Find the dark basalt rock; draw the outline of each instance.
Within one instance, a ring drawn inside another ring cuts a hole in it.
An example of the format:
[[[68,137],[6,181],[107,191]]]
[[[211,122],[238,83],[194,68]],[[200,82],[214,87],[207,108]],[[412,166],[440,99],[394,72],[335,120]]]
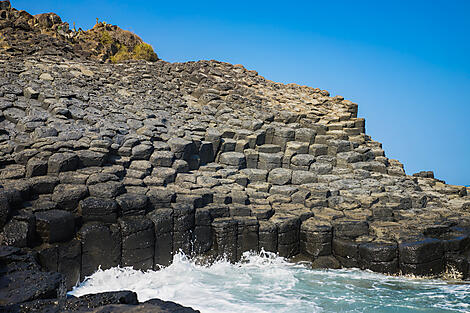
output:
[[[154,225],[151,220],[145,217],[130,216],[121,218],[119,221],[122,239],[122,259],[121,264],[124,266],[131,266],[137,269],[143,270],[152,269],[154,264],[155,234]]]
[[[433,275],[440,274],[444,269],[445,265],[443,244],[441,240],[431,238],[427,238],[422,240],[402,243],[399,246],[400,265],[399,266],[403,273],[408,274],[424,275],[429,274]]]
[[[35,240],[35,221],[34,217],[29,214],[23,215],[19,214],[12,219],[5,225],[3,229],[3,233],[2,244],[18,247],[28,247],[32,246]]]
[[[81,275],[81,279],[91,274],[99,267],[104,270],[121,264],[121,234],[118,226],[116,225],[107,226],[94,222],[96,223],[87,223],[78,231],[78,236],[82,246]]]
[[[154,265],[162,265],[166,266],[170,264],[172,260],[173,246],[173,234],[174,230],[173,221],[173,209],[155,209],[146,216],[154,223],[155,235]]]
[[[148,197],[145,195],[134,194],[126,193],[116,198],[118,204],[120,209],[120,216],[128,216],[145,215],[148,208]]]
[[[333,253],[336,258],[340,262],[342,266],[347,267],[360,267],[359,257],[359,253],[358,244],[352,241],[342,239],[334,238],[332,243]]]
[[[76,154],[72,153],[65,152],[63,153],[58,153],[54,154],[49,158],[48,163],[48,173],[52,173],[56,174],[60,172],[71,171],[77,169],[79,161],[79,159]]]
[[[194,229],[195,225],[195,210],[194,206],[190,204],[178,203],[172,204],[173,212],[173,252],[175,253],[180,251],[180,250],[187,254],[191,254],[191,248],[193,237],[192,233]]]
[[[5,309],[12,313],[21,312],[48,312],[52,313],[59,312],[139,312],[172,313],[193,313],[200,312],[170,301],[165,301],[158,299],[152,299],[143,303],[139,303],[135,292],[129,291],[117,291],[115,292],[107,292],[77,297],[70,296],[66,299],[59,302],[55,299],[35,300],[15,305],[6,306]]]
[[[82,200],[79,203],[78,211],[81,215],[84,222],[92,221],[96,221],[106,223],[116,223],[118,216],[118,206],[116,201],[111,199],[106,199],[93,197],[89,197]]]
[[[377,243],[374,242],[370,243],[359,244],[359,254],[360,258],[364,261],[377,262],[386,262],[394,260],[398,257],[398,249],[397,244],[393,243]]]
[[[468,276],[470,241],[470,200],[467,187],[447,185],[428,171],[408,176],[400,162],[386,157],[381,144],[365,134],[365,120],[357,117],[358,105],[339,96],[331,97],[327,91],[302,86],[274,83],[243,67],[213,60],[182,63],[128,61],[118,65],[105,63],[116,53],[99,36],[104,31],[124,36],[116,41],[132,47],[142,42],[136,36],[122,33],[116,26],[99,23],[92,30],[80,33],[85,42],[53,13],[35,16],[11,8],[8,2],[0,1],[0,28],[5,39],[0,48],[0,195],[0,242],[6,245],[33,249],[43,270],[61,272],[66,289],[101,266],[103,270],[117,265],[148,269],[169,264],[175,252],[182,251],[189,255],[225,256],[235,263],[245,251],[271,251],[285,257],[302,254],[321,267],[357,267],[386,273],[437,274],[450,265]],[[28,290],[17,301],[27,301],[30,308],[60,310],[57,296],[48,294],[59,277],[42,273],[32,254],[19,255],[16,250],[2,249],[7,258],[11,273],[20,279],[23,271],[46,282],[38,293]],[[136,305],[113,302],[108,310],[152,310],[150,303]]]
[[[73,215],[69,212],[61,210],[50,210],[48,211],[35,213],[36,223],[36,231],[44,242],[51,243],[60,242],[64,242],[71,239],[75,233],[75,219]]]
[[[61,274],[50,272],[41,272],[35,258],[32,254],[16,248],[0,246],[0,311],[3,305],[3,307],[37,299],[57,298],[61,293],[65,291],[63,285],[63,278]]]
[[[119,291],[117,292],[107,292],[95,294],[85,295],[77,298],[73,297],[67,300],[65,307],[69,310],[76,311],[81,310],[85,310],[111,304],[124,304],[135,305],[139,303],[137,297],[137,293],[130,291]]]
[[[3,227],[6,223],[10,214],[11,208],[7,197],[5,193],[0,191],[0,228],[4,228]]]
[[[400,263],[417,264],[431,261],[444,258],[444,251],[442,241],[438,239],[431,238],[427,238],[422,240],[401,243],[399,246]]]

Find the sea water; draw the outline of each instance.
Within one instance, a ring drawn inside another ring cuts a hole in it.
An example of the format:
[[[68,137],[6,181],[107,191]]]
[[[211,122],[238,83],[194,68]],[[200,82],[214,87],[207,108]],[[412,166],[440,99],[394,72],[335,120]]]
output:
[[[386,276],[366,271],[352,269],[334,270],[311,270],[307,264],[293,264],[274,254],[262,252],[259,254],[245,253],[240,262],[235,264],[225,261],[219,261],[209,265],[201,265],[182,254],[176,254],[171,265],[156,271],[143,272],[129,268],[114,268],[106,270],[99,270],[69,293],[75,296],[108,291],[131,290],[136,292],[140,302],[153,298],[176,302],[199,310],[203,313],[220,312],[261,312],[372,312],[376,313],[385,312],[470,312],[470,284],[450,284],[440,280],[418,279]]]

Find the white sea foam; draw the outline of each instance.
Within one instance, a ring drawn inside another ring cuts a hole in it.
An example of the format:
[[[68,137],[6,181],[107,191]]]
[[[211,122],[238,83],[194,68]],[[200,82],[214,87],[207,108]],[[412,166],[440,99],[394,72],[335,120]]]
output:
[[[470,312],[470,285],[451,285],[438,280],[415,280],[381,275],[367,271],[351,270],[311,270],[305,265],[290,263],[274,254],[263,252],[259,254],[245,253],[241,261],[235,265],[225,261],[219,261],[209,266],[198,265],[183,254],[176,254],[171,265],[158,271],[138,271],[131,268],[114,268],[106,270],[99,270],[69,293],[76,296],[92,293],[121,290],[132,290],[136,292],[140,301],[156,298],[172,301],[198,309],[203,313],[220,312],[370,312]]]

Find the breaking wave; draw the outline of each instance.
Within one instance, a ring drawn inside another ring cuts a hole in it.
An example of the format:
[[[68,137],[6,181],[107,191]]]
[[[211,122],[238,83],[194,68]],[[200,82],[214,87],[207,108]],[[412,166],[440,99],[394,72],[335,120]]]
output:
[[[258,253],[245,253],[240,262],[234,264],[222,260],[209,265],[202,265],[181,253],[175,254],[172,264],[157,271],[139,271],[128,267],[124,268],[119,267],[97,271],[69,293],[75,296],[108,291],[131,290],[136,292],[140,302],[153,298],[176,302],[199,310],[204,313],[221,312],[245,312],[249,313],[280,312],[439,312],[470,312],[470,284],[449,284],[440,280],[413,279],[387,276],[366,271],[352,269],[342,270],[311,270],[308,265],[290,263],[275,254],[264,252]]]

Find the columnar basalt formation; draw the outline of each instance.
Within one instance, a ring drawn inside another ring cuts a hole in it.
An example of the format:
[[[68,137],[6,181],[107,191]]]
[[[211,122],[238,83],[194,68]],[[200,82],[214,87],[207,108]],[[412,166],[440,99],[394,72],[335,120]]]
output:
[[[136,61],[119,64],[105,64],[87,59],[72,59],[65,56],[49,56],[0,54],[0,214],[1,240],[4,245],[33,249],[44,270],[62,272],[69,288],[102,265],[102,269],[120,265],[146,270],[170,264],[174,252],[226,257],[235,262],[244,251],[273,251],[284,257],[305,255],[316,264],[337,263],[344,267],[357,267],[385,273],[436,275],[451,266],[467,277],[470,247],[470,198],[465,187],[445,184],[428,171],[406,176],[402,163],[386,157],[382,145],[365,134],[365,119],[357,117],[357,104],[316,88],[272,82],[241,66],[215,61],[177,63]]]

